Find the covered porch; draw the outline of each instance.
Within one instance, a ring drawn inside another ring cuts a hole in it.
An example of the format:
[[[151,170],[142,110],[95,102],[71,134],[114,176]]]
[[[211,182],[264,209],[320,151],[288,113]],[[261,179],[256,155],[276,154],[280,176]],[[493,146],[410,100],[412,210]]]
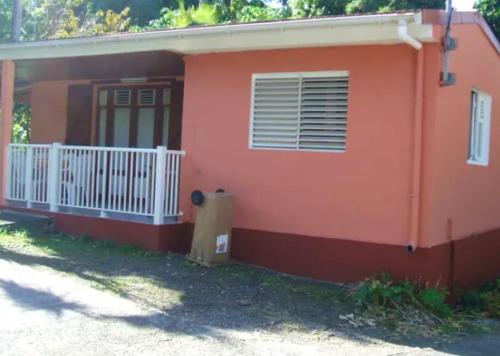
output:
[[[184,65],[181,55],[164,51],[55,58],[8,60],[2,62],[1,90],[2,98],[0,151],[2,160],[1,205],[5,207],[34,209],[42,212],[61,213],[130,221],[158,225],[175,223],[182,214],[179,208],[180,167],[185,152],[181,151],[182,105]],[[30,143],[12,143],[13,108],[16,101],[31,105]]]

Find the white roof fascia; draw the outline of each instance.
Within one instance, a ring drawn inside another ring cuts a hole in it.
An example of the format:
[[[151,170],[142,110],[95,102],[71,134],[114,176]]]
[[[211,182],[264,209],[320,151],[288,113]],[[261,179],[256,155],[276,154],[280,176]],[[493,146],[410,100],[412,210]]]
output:
[[[169,51],[184,54],[222,52],[311,47],[402,43],[398,33],[398,23],[404,21],[408,26],[408,34],[422,42],[434,41],[432,25],[421,24],[421,13],[407,13],[369,15],[268,22],[224,25],[165,30],[150,32],[118,34],[111,35],[7,44],[0,44],[0,60],[9,59],[13,60],[74,57],[155,51]]]

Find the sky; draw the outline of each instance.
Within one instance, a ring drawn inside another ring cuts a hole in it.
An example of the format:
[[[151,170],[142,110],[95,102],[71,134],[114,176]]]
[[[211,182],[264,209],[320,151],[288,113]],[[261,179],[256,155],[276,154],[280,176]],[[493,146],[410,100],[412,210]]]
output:
[[[457,9],[457,10],[462,11],[472,10],[475,0],[452,0],[452,6]]]

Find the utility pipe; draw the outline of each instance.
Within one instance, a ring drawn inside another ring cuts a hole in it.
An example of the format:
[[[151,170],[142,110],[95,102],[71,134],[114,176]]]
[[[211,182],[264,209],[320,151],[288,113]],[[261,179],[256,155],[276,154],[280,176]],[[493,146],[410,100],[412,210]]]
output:
[[[411,194],[410,203],[410,224],[409,233],[410,239],[406,247],[407,252],[411,253],[415,251],[419,245],[420,223],[421,188],[422,153],[423,129],[423,93],[424,75],[423,71],[424,67],[424,50],[417,51],[415,84],[414,107],[413,147],[412,160]]]
[[[422,43],[417,40],[413,37],[408,34],[408,29],[407,22],[404,20],[400,20],[398,26],[398,36],[401,41],[411,46],[417,50],[420,50],[422,47]]]

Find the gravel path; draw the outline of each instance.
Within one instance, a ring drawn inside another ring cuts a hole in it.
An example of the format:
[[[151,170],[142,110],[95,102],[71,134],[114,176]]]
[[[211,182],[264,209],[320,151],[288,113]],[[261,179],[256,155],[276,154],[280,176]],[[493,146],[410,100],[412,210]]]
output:
[[[185,299],[183,306],[172,302],[171,308],[157,308],[110,292],[96,289],[80,278],[70,275],[66,275],[35,263],[24,264],[0,254],[0,355],[162,355],[166,354],[187,355],[332,355],[436,355],[449,353],[466,355],[477,354],[496,354],[500,348],[500,335],[482,336],[445,345],[417,347],[393,343],[358,333],[354,330],[314,330],[314,324],[309,328],[286,329],[272,328],[263,323],[259,326],[257,320],[262,318],[252,307],[235,302],[226,306],[215,303],[195,303]],[[243,319],[249,319],[248,325],[241,324]]]

